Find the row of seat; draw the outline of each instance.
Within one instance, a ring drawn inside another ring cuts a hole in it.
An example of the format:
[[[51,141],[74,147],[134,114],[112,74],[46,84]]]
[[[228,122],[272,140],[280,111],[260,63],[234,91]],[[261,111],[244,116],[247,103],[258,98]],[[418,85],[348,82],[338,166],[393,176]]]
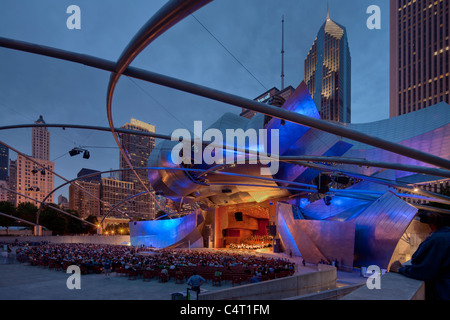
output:
[[[229,269],[225,269],[222,271],[220,276],[216,275],[217,268],[186,267],[180,266],[178,272],[172,269],[166,274],[161,272],[161,269],[128,269],[120,267],[114,270],[119,276],[123,275],[128,277],[129,280],[134,280],[141,278],[145,281],[149,281],[152,279],[158,279],[159,282],[166,282],[174,279],[176,283],[184,284],[195,271],[207,281],[211,281],[213,286],[221,286],[222,281],[231,281],[232,286],[250,282],[253,277],[252,272],[245,272],[245,269],[240,268],[236,268],[236,270]],[[278,272],[272,272],[268,274],[262,274],[258,279],[258,281],[264,281],[289,276],[293,274],[293,270],[282,270]]]

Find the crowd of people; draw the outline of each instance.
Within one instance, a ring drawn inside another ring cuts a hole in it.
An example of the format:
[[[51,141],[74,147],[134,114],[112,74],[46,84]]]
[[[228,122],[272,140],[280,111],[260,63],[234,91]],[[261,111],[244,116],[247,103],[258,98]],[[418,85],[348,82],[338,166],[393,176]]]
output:
[[[231,249],[240,250],[256,250],[271,247],[272,245],[272,237],[268,235],[253,235],[243,240],[239,243],[231,243],[227,246]]]
[[[272,245],[269,243],[249,244],[248,244],[243,242],[241,243],[230,243],[228,247],[231,249],[242,250],[256,250],[270,247]]]
[[[79,244],[43,244],[36,246],[19,246],[16,250],[16,256],[19,261],[33,265],[46,265],[50,263],[66,266],[75,264],[87,270],[106,270],[114,272],[118,270],[177,270],[184,267],[189,267],[193,270],[200,270],[213,269],[225,273],[232,273],[235,269],[250,275],[261,276],[265,274],[276,273],[287,270],[291,275],[295,268],[295,264],[285,259],[244,254],[239,254],[231,251],[172,249],[159,249],[137,250],[133,247],[117,245]]]

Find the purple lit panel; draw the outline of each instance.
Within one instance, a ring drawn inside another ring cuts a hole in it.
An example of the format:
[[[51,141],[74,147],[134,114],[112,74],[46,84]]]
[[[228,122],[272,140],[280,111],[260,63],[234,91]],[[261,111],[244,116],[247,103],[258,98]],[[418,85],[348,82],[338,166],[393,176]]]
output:
[[[156,248],[165,248],[180,242],[194,232],[197,226],[197,217],[198,213],[194,213],[180,218],[163,220],[139,221],[134,221],[129,223],[130,231],[130,239],[131,245],[136,246],[142,245],[155,247]]]
[[[355,232],[355,222],[325,221],[298,219],[294,219],[293,214],[292,205],[284,203],[278,202],[277,207],[278,230],[284,245],[288,244],[288,249],[295,247],[298,249],[305,261],[312,263],[318,263],[323,260],[330,263],[337,260],[339,266],[351,270],[353,263]]]
[[[356,231],[355,254],[355,266],[362,266],[377,265],[381,268],[387,268],[392,255],[398,242],[417,212],[416,208],[397,197],[393,192],[387,192],[375,201],[365,210],[351,220],[356,224]]]
[[[318,119],[320,118],[317,108],[309,93],[307,86],[303,81],[282,106],[283,109]],[[281,124],[281,120],[276,118],[272,118],[267,125],[266,128],[269,134],[271,129],[279,129],[280,148],[279,152],[281,156],[287,149],[304,135],[311,128],[297,124],[288,121],[284,121],[284,125]],[[270,141],[269,137],[268,141]]]

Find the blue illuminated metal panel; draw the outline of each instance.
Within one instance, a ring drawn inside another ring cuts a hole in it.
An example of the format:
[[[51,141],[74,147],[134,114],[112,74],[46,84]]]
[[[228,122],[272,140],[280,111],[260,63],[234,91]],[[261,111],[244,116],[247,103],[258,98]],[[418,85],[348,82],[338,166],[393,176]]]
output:
[[[340,266],[347,269],[353,266],[354,247],[355,237],[355,224],[351,222],[309,220],[299,219],[294,219],[292,205],[279,202],[277,205],[277,214],[279,229],[278,231],[285,247],[298,249],[305,261],[312,263],[319,263],[323,261],[330,263],[337,261]]]
[[[171,246],[182,241],[191,235],[197,228],[199,220],[198,218],[199,212],[195,212],[191,214],[180,218],[163,220],[139,221],[134,221],[129,223],[130,231],[130,241],[132,246],[137,246],[144,245],[148,247],[163,248]],[[202,235],[197,231],[198,237]],[[195,241],[191,241],[192,244]]]
[[[391,192],[387,192],[373,203],[365,210],[351,220],[356,224],[355,251],[355,266],[363,266],[376,265],[382,268],[387,268],[392,255],[399,240],[416,214],[417,209],[399,198]]]
[[[282,126],[280,119],[274,118],[269,121],[266,127],[269,134],[272,129],[279,129],[280,147],[279,152],[281,156],[287,151],[289,147],[301,138],[311,128],[304,126],[287,121],[286,120]],[[306,84],[303,81],[299,86],[283,105],[281,108],[294,112],[318,119],[320,117],[317,108],[308,91]],[[267,141],[270,142],[270,137]]]
[[[369,135],[378,137],[438,156],[445,159],[450,159],[450,107],[446,102],[442,102],[435,105],[396,117],[388,119],[362,124],[348,124],[350,128],[363,132]],[[344,138],[343,140],[353,144],[354,146],[342,156],[353,158],[363,158],[369,160],[417,165],[431,167],[431,165],[415,160],[384,150],[372,147],[362,143],[348,140]],[[342,169],[365,174],[370,175],[379,170],[378,168],[368,168],[346,165]],[[395,171],[395,177],[400,178],[412,174],[404,171]]]
[[[326,205],[322,199],[313,202],[305,207],[303,211],[304,214],[307,218],[317,220],[324,220],[340,214],[353,208],[363,205],[368,206],[372,201],[363,201],[358,199],[336,196],[332,198],[330,205]]]
[[[289,217],[293,217],[292,205],[278,202],[277,205],[277,231],[280,236],[280,238],[284,247],[285,251],[289,252],[291,251],[293,255],[297,256],[301,256],[301,253],[295,240],[290,230],[294,219]]]

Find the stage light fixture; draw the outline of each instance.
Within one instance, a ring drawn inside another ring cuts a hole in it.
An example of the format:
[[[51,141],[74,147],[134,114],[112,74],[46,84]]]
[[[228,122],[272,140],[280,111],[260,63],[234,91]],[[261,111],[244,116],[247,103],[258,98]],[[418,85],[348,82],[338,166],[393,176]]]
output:
[[[70,156],[74,156],[80,154],[82,151],[78,148],[73,148],[73,149],[69,151]]]
[[[324,194],[328,192],[329,190],[329,185],[332,181],[330,176],[322,174],[317,178],[316,179],[316,183],[319,195],[320,194]]]
[[[88,150],[81,148],[76,147],[69,151],[70,156],[74,156],[79,154],[82,153],[83,153],[83,157],[84,159],[88,159],[90,158],[90,154]]]

